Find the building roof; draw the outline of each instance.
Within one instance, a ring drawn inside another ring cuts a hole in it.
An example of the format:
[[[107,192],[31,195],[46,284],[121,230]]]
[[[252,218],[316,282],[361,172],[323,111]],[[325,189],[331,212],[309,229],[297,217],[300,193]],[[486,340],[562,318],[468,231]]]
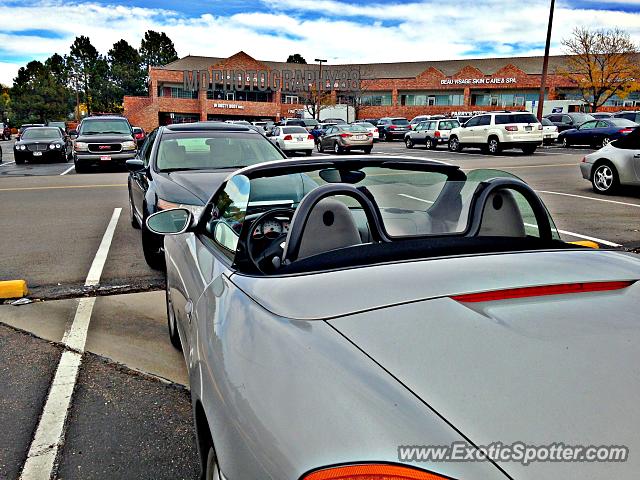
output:
[[[419,75],[431,67],[441,71],[445,76],[452,76],[466,66],[470,65],[476,68],[486,75],[493,74],[509,64],[513,65],[527,74],[538,75],[542,73],[543,56],[530,57],[473,58],[453,60],[384,63],[342,64],[324,64],[322,69],[359,69],[361,78],[365,79],[404,78],[413,78]],[[168,70],[206,70],[217,64],[224,62],[227,58],[196,56],[189,55],[163,66],[156,68]],[[300,69],[316,70],[320,67],[316,64],[309,64],[302,66],[298,64],[257,60],[273,70]],[[566,65],[567,56],[562,55],[549,57],[549,72],[553,73],[560,67]]]

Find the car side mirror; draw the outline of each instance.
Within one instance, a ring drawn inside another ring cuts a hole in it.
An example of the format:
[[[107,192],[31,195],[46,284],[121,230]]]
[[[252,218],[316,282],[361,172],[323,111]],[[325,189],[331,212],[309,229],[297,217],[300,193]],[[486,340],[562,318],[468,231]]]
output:
[[[129,171],[134,173],[143,170],[145,167],[143,160],[139,158],[134,158],[126,160],[126,166]]]
[[[157,212],[149,216],[146,221],[147,227],[151,232],[161,235],[175,235],[186,232],[190,226],[193,218],[191,211],[183,208],[175,208]]]
[[[78,135],[78,134],[77,130],[70,130],[68,133],[69,137],[73,139],[75,139]]]

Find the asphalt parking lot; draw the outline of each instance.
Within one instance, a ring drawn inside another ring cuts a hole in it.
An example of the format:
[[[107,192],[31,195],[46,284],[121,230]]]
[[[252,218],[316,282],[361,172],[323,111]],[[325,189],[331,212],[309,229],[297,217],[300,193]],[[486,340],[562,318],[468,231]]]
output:
[[[127,209],[127,172],[115,171],[76,175],[72,163],[15,165],[11,151],[12,142],[0,142],[5,158],[0,167],[0,196],[2,243],[0,250],[0,279],[26,279],[34,302],[23,306],[0,305],[0,424],[5,427],[5,436],[0,442],[0,480],[18,478],[24,464],[63,349],[61,345],[83,298],[98,296],[91,312],[82,363],[68,415],[64,440],[58,447],[54,478],[68,479],[139,478],[197,478],[198,469],[186,370],[181,354],[172,348],[166,335],[162,273],[149,269],[142,255],[139,231],[130,227]],[[580,175],[578,163],[590,149],[541,148],[532,156],[515,151],[489,157],[473,149],[453,154],[444,147],[429,151],[419,146],[408,151],[402,142],[376,143],[373,153],[381,155],[408,155],[455,163],[464,169],[493,168],[511,172],[529,183],[544,199],[565,241],[594,240],[606,247],[640,249],[640,190],[625,190],[614,196],[598,196]],[[92,286],[86,281],[112,219],[115,227],[98,283]]]

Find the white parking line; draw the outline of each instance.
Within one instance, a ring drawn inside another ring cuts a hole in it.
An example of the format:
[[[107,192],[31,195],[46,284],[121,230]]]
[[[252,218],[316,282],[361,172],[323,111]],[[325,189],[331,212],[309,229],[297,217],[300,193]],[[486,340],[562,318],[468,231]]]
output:
[[[60,173],[60,177],[61,176],[65,175],[73,170],[74,170],[75,166],[72,166],[70,167],[66,170],[64,172]]]
[[[4,163],[0,164],[0,167],[9,166],[7,165],[15,164],[15,161],[10,161],[12,162],[2,162]]]
[[[96,298],[92,297],[80,299],[72,325],[63,337],[64,350],[50,388],[40,421],[30,447],[20,478],[22,480],[50,480],[52,473],[59,446],[63,443],[64,428],[85,346],[87,334],[93,308]],[[98,284],[122,209],[117,207],[113,213],[91,266],[85,282],[85,286],[93,286]]]
[[[538,193],[557,195],[564,196],[579,198],[597,201],[622,205],[636,207],[640,208],[640,204],[631,203],[627,202],[623,202],[619,201],[593,197],[566,193],[549,191],[537,190]]]
[[[406,194],[401,194],[403,193],[397,195],[400,196],[418,201],[426,203],[432,204],[435,202],[424,199],[423,199]]]

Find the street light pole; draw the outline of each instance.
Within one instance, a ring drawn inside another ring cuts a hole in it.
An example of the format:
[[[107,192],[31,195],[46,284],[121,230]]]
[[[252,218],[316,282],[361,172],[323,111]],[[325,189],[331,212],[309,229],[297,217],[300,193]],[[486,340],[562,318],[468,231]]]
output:
[[[551,0],[548,24],[544,58],[542,75],[537,114],[538,120],[542,120],[545,93],[547,76],[550,45],[554,12],[555,0]]]
[[[320,96],[324,89],[324,84],[322,74],[322,64],[327,62],[327,59],[322,59],[316,58],[315,61],[319,63],[319,77],[320,81],[318,83],[318,91],[316,96],[316,100],[315,111],[316,120],[320,120],[319,116],[320,102]]]

